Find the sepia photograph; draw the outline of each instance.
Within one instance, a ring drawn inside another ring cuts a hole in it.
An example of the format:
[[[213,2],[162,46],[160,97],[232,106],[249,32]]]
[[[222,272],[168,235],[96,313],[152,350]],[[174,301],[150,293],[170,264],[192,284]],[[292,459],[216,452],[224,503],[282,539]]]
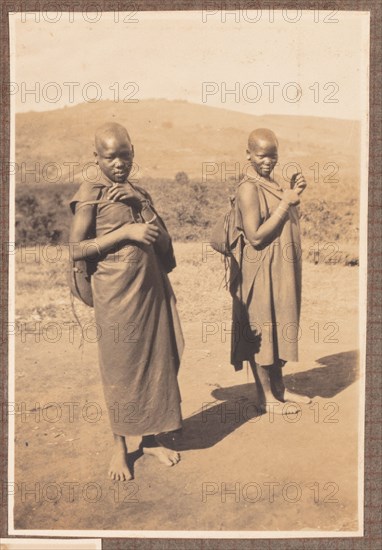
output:
[[[364,471],[369,135],[369,12],[321,9],[250,9],[246,4],[230,10],[208,1],[202,10],[180,11],[103,11],[94,4],[83,11],[55,8],[9,13],[11,122],[9,260],[9,292],[8,481],[6,485],[9,536],[84,538],[81,548],[100,548],[95,539],[115,538],[282,538],[363,537],[364,528]],[[50,548],[78,548],[58,538]]]

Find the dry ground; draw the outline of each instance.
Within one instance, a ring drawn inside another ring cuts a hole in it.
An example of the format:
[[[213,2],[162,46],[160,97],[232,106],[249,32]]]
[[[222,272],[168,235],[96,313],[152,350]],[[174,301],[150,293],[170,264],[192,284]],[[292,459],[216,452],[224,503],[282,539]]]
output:
[[[106,476],[112,442],[97,365],[97,345],[88,341],[80,349],[78,328],[72,343],[64,323],[72,320],[67,290],[63,277],[64,263],[22,262],[18,255],[16,314],[18,333],[16,337],[16,467],[15,528],[20,529],[221,530],[357,530],[357,438],[359,386],[357,350],[358,346],[358,268],[305,263],[303,274],[303,298],[299,363],[288,364],[285,369],[287,385],[313,397],[313,406],[303,406],[296,422],[287,421],[283,417],[255,416],[257,397],[251,377],[246,370],[236,374],[229,364],[229,334],[225,333],[230,317],[229,295],[219,286],[224,274],[220,258],[212,257],[203,263],[201,243],[175,245],[179,266],[171,277],[177,296],[186,342],[186,347],[179,378],[183,401],[184,435],[176,444],[182,451],[182,461],[174,469],[158,465],[152,457],[142,457],[135,464],[135,480],[126,484],[109,481]],[[35,323],[40,323],[40,337],[24,332]],[[89,312],[76,306],[82,321],[90,319]],[[62,403],[77,403],[71,419],[68,406]],[[61,337],[53,343],[56,330],[62,330]],[[30,414],[21,414],[23,403]],[[33,488],[37,490],[36,496],[25,491]]]

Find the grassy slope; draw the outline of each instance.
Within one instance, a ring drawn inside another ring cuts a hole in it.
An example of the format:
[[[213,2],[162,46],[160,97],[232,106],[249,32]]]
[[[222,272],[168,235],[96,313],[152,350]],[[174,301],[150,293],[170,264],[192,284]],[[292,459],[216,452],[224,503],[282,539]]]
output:
[[[227,171],[237,166],[237,174],[246,165],[245,149],[248,132],[255,127],[267,126],[273,129],[280,139],[280,166],[276,168],[276,176],[282,178],[282,170],[288,162],[296,162],[301,166],[309,182],[302,205],[302,231],[307,241],[338,242],[354,250],[358,239],[359,214],[358,209],[359,183],[359,126],[358,122],[309,117],[268,116],[259,117],[178,101],[149,100],[134,104],[115,103],[106,101],[95,104],[85,104],[43,113],[24,113],[16,116],[16,158],[19,168],[16,175],[19,219],[18,235],[19,243],[33,241],[45,242],[50,239],[67,240],[69,219],[67,202],[82,179],[82,167],[92,160],[92,138],[95,128],[106,120],[115,120],[127,126],[134,140],[139,182],[151,192],[173,235],[176,240],[204,240],[208,238],[211,223],[227,208],[227,195],[235,182]],[[63,174],[56,183],[46,183],[43,168],[50,162],[58,163]],[[188,186],[174,183],[174,175],[181,171],[187,172],[195,185]],[[203,182],[203,163],[216,163],[217,173]],[[34,175],[26,175],[21,163],[28,169],[40,162],[41,179],[38,185]],[[70,180],[68,165],[63,163],[76,163],[74,179]],[[38,225],[49,228],[39,235]],[[34,213],[28,202],[35,202]],[[291,166],[289,176],[294,172]]]
[[[25,162],[27,166],[33,166],[35,162],[40,162],[42,166],[49,162],[55,162],[61,165],[63,173],[62,181],[67,181],[68,171],[63,162],[79,162],[81,167],[92,160],[92,141],[95,129],[105,121],[115,120],[127,126],[134,141],[136,152],[136,161],[140,168],[139,176],[172,178],[178,171],[186,171],[192,178],[201,179],[203,162],[227,163],[227,168],[232,168],[235,162],[245,163],[245,150],[248,133],[255,127],[269,127],[275,131],[280,141],[280,161],[284,163],[294,161],[307,170],[316,162],[322,163],[335,162],[340,168],[343,182],[350,176],[356,176],[358,159],[359,133],[359,123],[352,121],[328,119],[312,117],[266,116],[260,117],[180,101],[148,100],[133,104],[116,103],[105,101],[94,104],[82,104],[75,107],[40,113],[31,112],[16,115],[16,130],[17,144],[16,159],[18,163]],[[18,181],[21,181],[21,169],[18,174]],[[351,188],[347,180],[346,189]],[[221,171],[215,176],[220,179]]]

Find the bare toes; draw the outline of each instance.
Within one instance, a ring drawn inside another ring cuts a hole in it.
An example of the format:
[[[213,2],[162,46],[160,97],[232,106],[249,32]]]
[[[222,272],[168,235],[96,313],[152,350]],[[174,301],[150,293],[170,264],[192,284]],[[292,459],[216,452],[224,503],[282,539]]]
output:
[[[300,408],[296,406],[291,402],[286,408],[286,410],[283,410],[283,414],[288,414],[286,415],[294,414],[298,414],[301,410]]]
[[[178,453],[174,452],[168,455],[168,459],[171,463],[171,465],[174,465],[178,463],[180,459],[180,455]]]

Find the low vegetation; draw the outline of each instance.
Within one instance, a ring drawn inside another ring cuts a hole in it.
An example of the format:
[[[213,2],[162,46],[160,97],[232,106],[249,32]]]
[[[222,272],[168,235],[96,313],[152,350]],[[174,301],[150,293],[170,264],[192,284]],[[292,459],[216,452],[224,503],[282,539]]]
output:
[[[139,183],[152,194],[157,208],[164,218],[174,240],[182,242],[197,241],[208,241],[211,229],[216,220],[227,210],[229,203],[228,196],[234,192],[235,182],[232,178],[224,183],[216,181],[206,183],[190,180],[185,173],[182,178],[176,177],[172,180],[147,178]],[[78,188],[78,184],[46,184],[16,185],[16,245],[24,245],[68,242],[71,216],[68,203]],[[358,212],[357,201],[351,198],[340,202],[333,197],[324,198],[316,198],[307,190],[301,205],[301,229],[305,248],[311,249],[311,260],[315,259],[314,251],[333,243],[336,251],[341,250],[341,254],[326,254],[331,263],[357,264],[358,258],[357,244],[358,240]]]

